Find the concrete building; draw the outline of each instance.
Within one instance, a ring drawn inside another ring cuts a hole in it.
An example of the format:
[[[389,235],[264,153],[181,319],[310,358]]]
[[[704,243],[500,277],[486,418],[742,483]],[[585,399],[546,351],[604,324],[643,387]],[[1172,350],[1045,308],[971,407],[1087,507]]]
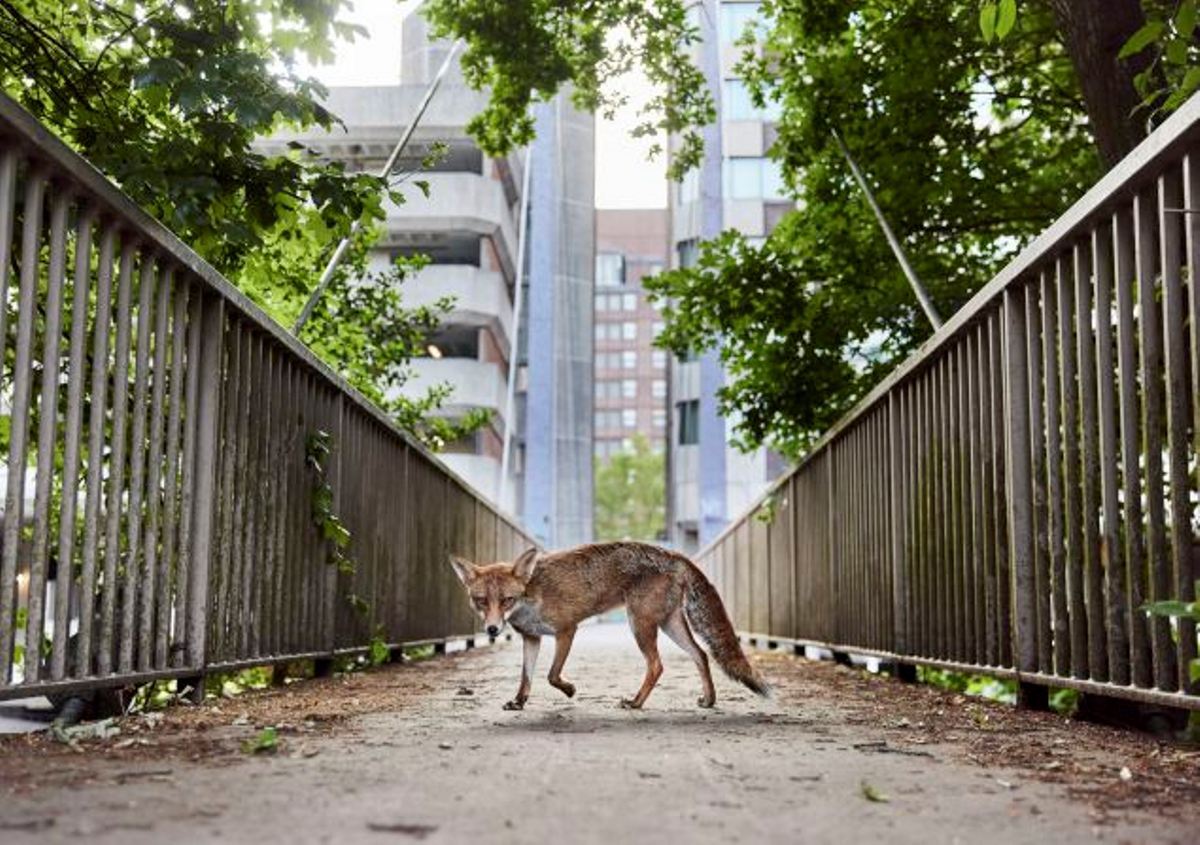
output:
[[[760,3],[704,0],[690,8],[703,40],[694,47],[697,64],[705,75],[718,106],[718,120],[704,129],[704,162],[669,191],[673,267],[687,267],[695,262],[701,241],[715,237],[727,229],[736,229],[751,239],[764,238],[795,203],[787,199],[778,166],[766,156],[774,135],[775,109],[756,109],[735,69],[742,50],[735,43],[756,18]],[[719,416],[716,395],[725,378],[717,350],[711,350],[695,358],[671,359],[668,389],[671,404],[668,467],[668,533],[674,545],[692,552],[715,537],[732,517],[740,513],[783,470],[783,463],[765,448],[746,455],[728,444],[734,421]]]
[[[595,366],[595,419],[594,455],[602,461],[629,446],[634,435],[641,434],[657,452],[665,448],[667,427],[667,353],[652,346],[662,326],[661,314],[649,303],[641,282],[644,277],[661,272],[669,258],[668,217],[667,209],[615,209],[596,212]]]
[[[373,269],[386,269],[397,256],[421,253],[431,262],[403,286],[406,303],[416,306],[453,296],[456,304],[428,345],[429,355],[413,362],[414,375],[401,393],[420,396],[431,385],[448,383],[454,391],[439,413],[454,419],[475,408],[490,411],[491,423],[469,439],[449,445],[440,457],[474,487],[523,519],[533,534],[549,545],[582,542],[591,535],[591,346],[572,342],[575,337],[591,338],[591,298],[594,239],[592,117],[575,112],[564,95],[539,107],[539,136],[532,155],[523,314],[515,315],[518,244],[525,149],[500,158],[486,157],[464,129],[487,102],[487,94],[466,88],[459,68],[453,65],[397,165],[396,173],[416,172],[434,145],[445,145],[445,156],[418,176],[429,184],[428,195],[409,184],[402,204],[386,203],[385,233],[369,256]],[[429,40],[425,20],[415,11],[402,21],[401,79],[397,85],[331,88],[325,105],[346,124],[330,132],[281,133],[262,143],[266,149],[297,141],[356,170],[380,170],[450,50],[448,43]],[[517,394],[512,421],[506,418],[510,355],[517,356]],[[511,427],[509,474],[501,479],[505,431]]]

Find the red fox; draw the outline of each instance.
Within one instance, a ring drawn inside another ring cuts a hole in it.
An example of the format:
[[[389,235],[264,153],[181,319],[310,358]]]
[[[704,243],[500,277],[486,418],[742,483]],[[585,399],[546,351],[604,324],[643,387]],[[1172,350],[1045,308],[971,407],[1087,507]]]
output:
[[[548,678],[550,684],[571,698],[576,687],[561,677],[577,626],[585,619],[624,604],[633,633],[648,666],[641,686],[633,697],[620,702],[624,708],[641,708],[662,674],[662,665],[656,645],[659,627],[696,662],[704,690],[697,704],[710,709],[717,698],[706,656],[691,634],[694,627],[724,672],[759,695],[768,695],[768,687],[740,648],[735,631],[716,590],[697,567],[683,555],[647,544],[634,542],[615,542],[580,546],[560,552],[539,554],[535,548],[525,551],[512,563],[477,564],[455,557],[450,561],[491,637],[499,634],[507,621],[523,638],[523,669],[517,694],[503,709],[521,710],[527,702],[542,635],[555,636],[555,652]]]

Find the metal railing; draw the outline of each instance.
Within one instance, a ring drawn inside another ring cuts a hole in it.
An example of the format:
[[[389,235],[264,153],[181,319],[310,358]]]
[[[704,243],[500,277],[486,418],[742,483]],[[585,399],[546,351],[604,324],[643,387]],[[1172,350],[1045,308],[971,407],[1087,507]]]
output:
[[[815,445],[807,457],[699,555],[743,630],[760,636],[868,653],[906,662],[990,673],[1041,687],[1052,685],[1200,710],[1198,687],[1188,676],[1197,643],[1194,623],[1145,615],[1144,602],[1196,597],[1200,432],[1200,98],[1195,96],[1022,253]]]
[[[366,647],[377,636],[392,644],[473,634],[476,623],[445,560],[451,553],[484,560],[513,556],[532,542],[519,528],[402,432],[202,260],[7,97],[0,95],[0,337],[3,342],[4,502],[0,565],[0,698],[196,675],[234,666],[330,656]],[[349,532],[351,568],[332,565],[325,524],[314,518],[316,490],[327,480],[335,511]],[[326,435],[332,451],[316,467],[312,445]]]

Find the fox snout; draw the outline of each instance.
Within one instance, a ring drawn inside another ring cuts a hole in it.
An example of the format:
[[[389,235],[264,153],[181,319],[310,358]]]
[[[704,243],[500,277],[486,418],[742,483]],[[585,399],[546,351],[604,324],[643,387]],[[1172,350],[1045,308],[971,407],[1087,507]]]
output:
[[[501,628],[493,624],[494,625],[488,625],[486,629],[487,634],[492,637],[496,637],[500,632]]]

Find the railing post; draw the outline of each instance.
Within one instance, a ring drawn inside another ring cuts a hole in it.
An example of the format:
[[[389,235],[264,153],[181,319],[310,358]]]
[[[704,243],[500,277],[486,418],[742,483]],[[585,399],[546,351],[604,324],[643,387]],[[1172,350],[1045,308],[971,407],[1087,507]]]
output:
[[[907,603],[906,598],[908,591],[907,573],[904,563],[904,510],[902,478],[902,453],[904,438],[901,428],[901,411],[896,389],[888,395],[888,437],[889,479],[888,486],[890,509],[890,530],[892,581],[893,651],[898,654],[906,654],[908,650],[907,633]]]
[[[1024,301],[1025,288],[1014,284],[1004,292],[1003,353],[1004,366],[1005,450],[1010,567],[1014,594],[1014,647],[1018,673],[1035,673],[1037,669],[1036,614],[1036,594],[1033,562],[1034,546],[1031,475],[1029,381]],[[1044,709],[1046,688],[1021,681],[1018,690],[1018,704],[1036,709]]]
[[[217,456],[220,448],[218,437],[222,376],[222,361],[225,320],[223,298],[205,294],[199,309],[200,358],[191,364],[198,368],[199,387],[194,421],[196,441],[193,508],[189,576],[190,605],[187,609],[186,664],[197,671],[195,678],[198,695],[202,700],[204,671],[207,661],[206,640],[209,611],[208,593],[210,564],[214,542]]]

